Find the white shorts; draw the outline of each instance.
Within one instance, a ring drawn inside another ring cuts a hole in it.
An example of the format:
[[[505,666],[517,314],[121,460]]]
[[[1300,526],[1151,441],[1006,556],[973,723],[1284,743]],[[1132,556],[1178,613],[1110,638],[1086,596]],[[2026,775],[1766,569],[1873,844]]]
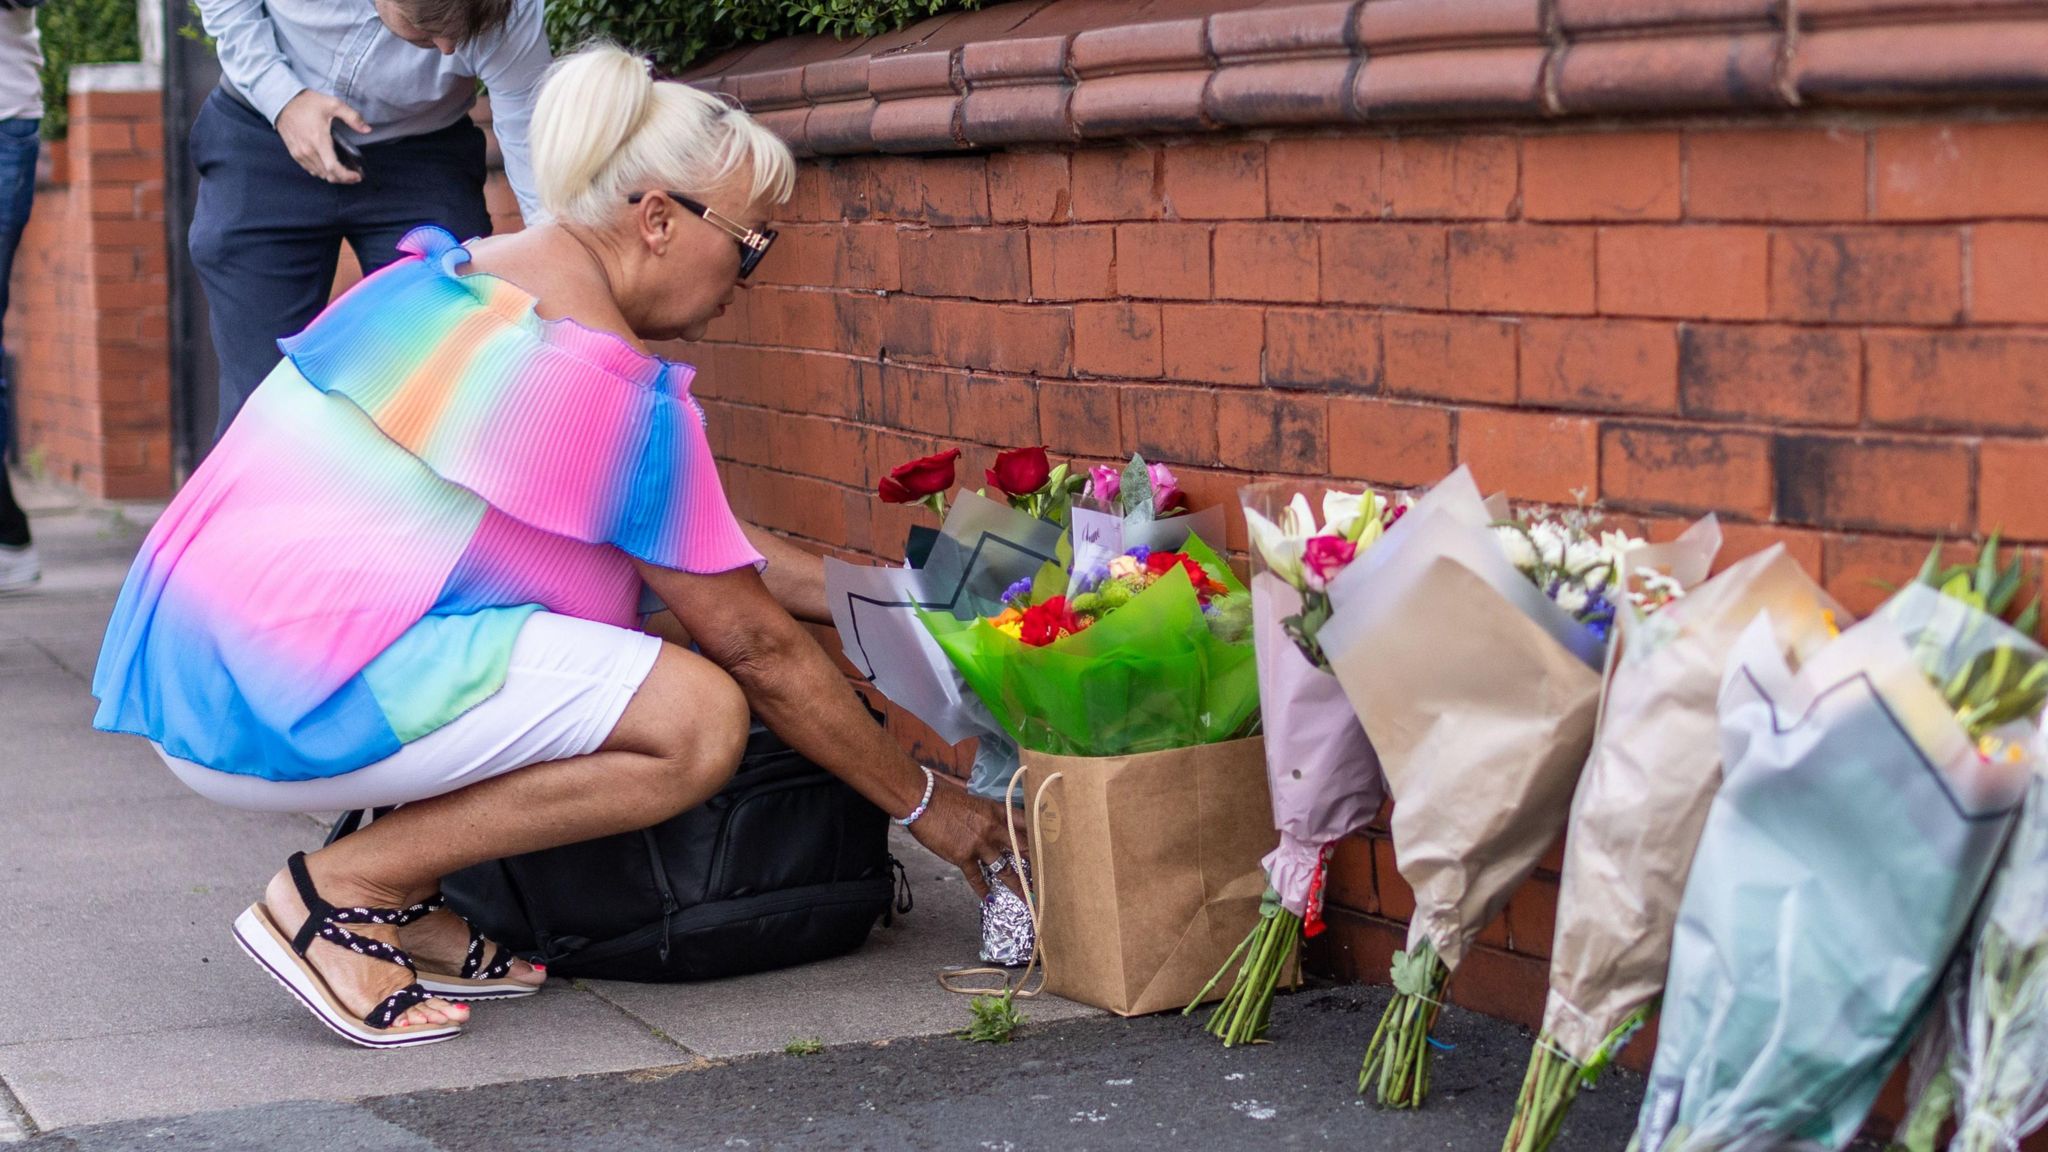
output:
[[[208,799],[232,807],[261,811],[328,812],[395,805],[431,798],[528,765],[590,754],[605,742],[656,662],[663,642],[649,634],[542,611],[528,618],[515,641],[502,689],[446,725],[406,745],[382,761],[333,777],[300,781],[278,781],[214,770],[156,750],[183,782]]]

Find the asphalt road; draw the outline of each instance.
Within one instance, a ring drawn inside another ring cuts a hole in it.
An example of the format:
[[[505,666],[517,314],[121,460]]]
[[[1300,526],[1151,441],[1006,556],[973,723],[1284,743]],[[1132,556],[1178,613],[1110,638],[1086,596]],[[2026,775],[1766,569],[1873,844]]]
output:
[[[1453,1050],[1438,1053],[1434,1097],[1420,1113],[1387,1113],[1354,1095],[1357,1065],[1386,991],[1349,987],[1313,990],[1282,999],[1276,1007],[1271,1044],[1227,1051],[1200,1030],[1199,1018],[1091,1019],[1024,1028],[1008,1045],[970,1044],[950,1037],[836,1048],[811,1056],[778,1055],[671,1068],[382,1097],[354,1103],[306,1103],[69,1129],[19,1145],[23,1152],[96,1152],[174,1148],[186,1152],[350,1152],[515,1152],[519,1150],[854,1149],[1039,1150],[1340,1148],[1350,1150],[1497,1152],[1513,1106],[1531,1039],[1521,1029],[1455,1009],[1447,1011],[1437,1034]],[[1619,1152],[1627,1142],[1641,1094],[1641,1079],[1618,1072],[1599,1090],[1583,1096],[1557,1148]],[[403,1053],[363,1053],[363,1059],[404,1060]]]

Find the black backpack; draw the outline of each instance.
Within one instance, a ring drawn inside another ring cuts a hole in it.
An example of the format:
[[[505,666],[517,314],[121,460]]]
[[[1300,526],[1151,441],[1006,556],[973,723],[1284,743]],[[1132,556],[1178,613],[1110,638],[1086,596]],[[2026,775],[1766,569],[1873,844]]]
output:
[[[901,867],[887,851],[887,815],[848,786],[795,752],[757,721],[733,780],[706,804],[647,829],[481,864],[445,877],[442,889],[452,908],[493,939],[547,966],[551,976],[666,982],[713,979],[780,968],[838,956],[859,948],[877,921],[910,909],[907,879],[896,902]],[[355,827],[353,812],[336,825],[337,836]]]

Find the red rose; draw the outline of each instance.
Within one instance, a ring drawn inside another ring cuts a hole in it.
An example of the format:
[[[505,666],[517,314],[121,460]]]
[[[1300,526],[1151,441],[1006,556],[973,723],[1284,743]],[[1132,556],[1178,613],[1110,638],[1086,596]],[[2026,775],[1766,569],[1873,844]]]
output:
[[[1023,643],[1036,647],[1047,646],[1064,634],[1079,630],[1073,626],[1076,622],[1064,596],[1055,596],[1045,601],[1027,608],[1020,623],[1020,638]]]
[[[1190,555],[1177,552],[1154,552],[1149,555],[1146,562],[1147,572],[1154,577],[1164,576],[1177,567],[1182,568],[1187,574],[1194,589],[1205,603],[1210,596],[1228,593],[1228,586],[1214,579],[1205,568]]]
[[[999,453],[992,469],[986,470],[987,483],[1010,496],[1027,496],[1037,493],[1046,483],[1050,476],[1051,466],[1044,445],[1026,448],[1011,449]]]
[[[956,448],[897,466],[878,484],[878,493],[883,502],[899,504],[913,503],[950,490],[955,484],[955,463],[961,452]]]

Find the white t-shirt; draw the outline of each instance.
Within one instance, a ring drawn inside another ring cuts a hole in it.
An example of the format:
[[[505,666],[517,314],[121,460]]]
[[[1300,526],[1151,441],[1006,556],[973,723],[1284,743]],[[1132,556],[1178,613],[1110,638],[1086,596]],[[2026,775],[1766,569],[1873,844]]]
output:
[[[39,118],[43,113],[39,75],[43,61],[34,9],[0,9],[0,119]]]

